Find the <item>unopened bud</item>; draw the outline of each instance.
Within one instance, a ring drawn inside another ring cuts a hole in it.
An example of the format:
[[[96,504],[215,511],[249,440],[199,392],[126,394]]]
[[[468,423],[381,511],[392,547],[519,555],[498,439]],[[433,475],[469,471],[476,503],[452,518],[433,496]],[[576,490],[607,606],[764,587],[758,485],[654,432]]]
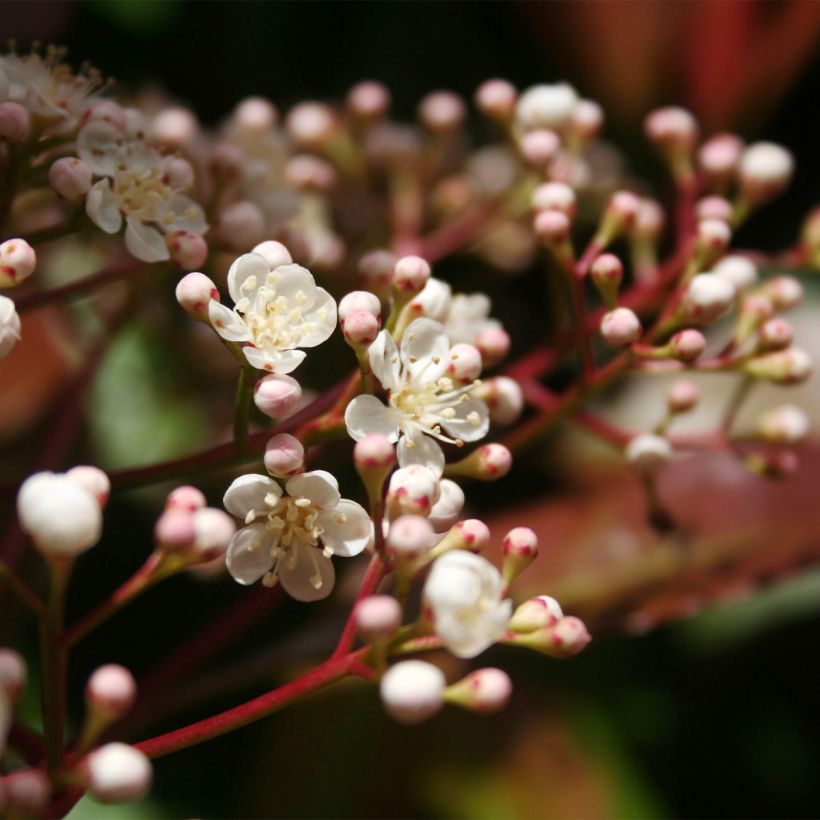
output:
[[[366,290],[371,291],[381,299],[385,299],[389,292],[396,260],[395,256],[387,250],[374,250],[363,255],[358,261],[358,269],[362,284]]]
[[[453,346],[447,354],[447,374],[458,383],[464,385],[474,382],[480,376],[483,364],[481,355],[478,349],[471,344],[460,343]]]
[[[725,133],[716,135],[704,142],[698,153],[698,163],[702,172],[711,183],[722,186],[731,181],[739,164],[744,147],[744,142],[734,134]]]
[[[477,448],[462,460],[450,464],[445,468],[448,475],[466,476],[484,481],[495,481],[507,475],[512,467],[512,456],[508,448],[498,443],[488,443]]]
[[[557,253],[565,254],[569,251],[565,246],[570,242],[571,224],[566,214],[557,210],[549,210],[536,212],[533,224],[535,233],[538,239]]]
[[[12,703],[17,701],[26,684],[27,672],[25,661],[19,653],[9,647],[0,647],[0,693]]]
[[[165,510],[181,510],[190,514],[206,506],[207,500],[200,490],[195,487],[187,485],[183,485],[176,488],[168,495],[165,506]]]
[[[496,668],[483,668],[474,671],[457,683],[447,688],[445,697],[448,702],[470,710],[479,714],[493,714],[505,708],[509,701],[512,691],[512,682],[506,672]]]
[[[267,443],[264,458],[264,463],[267,470],[272,476],[287,477],[296,474],[302,467],[304,463],[304,448],[300,441],[292,435],[285,433],[281,433],[272,437]]]
[[[475,345],[480,354],[483,368],[490,368],[502,361],[509,353],[511,342],[509,335],[501,326],[491,325],[480,330],[475,339]]]
[[[147,757],[137,749],[124,743],[109,743],[92,752],[86,759],[85,764],[87,772],[89,790],[93,797],[104,803],[128,802],[138,800],[148,792],[152,779],[151,765]]]
[[[164,511],[157,520],[154,530],[154,540],[160,549],[173,552],[181,552],[187,550],[193,543],[196,536],[192,512],[178,508],[171,508]]]
[[[774,318],[768,320],[762,324],[758,332],[758,349],[766,351],[782,350],[789,347],[792,343],[794,336],[794,331],[791,323],[781,318]]]
[[[211,300],[220,301],[220,294],[214,282],[204,274],[199,272],[192,272],[183,277],[177,285],[175,293],[177,301],[184,311],[195,320],[210,324],[208,313],[208,306]]]
[[[700,247],[709,254],[709,258],[713,258],[723,252],[730,244],[732,235],[731,230],[727,222],[717,219],[703,219],[698,223],[697,230],[697,240]]]
[[[411,660],[398,663],[386,672],[380,683],[380,695],[386,711],[397,721],[407,724],[419,724],[436,714],[443,707],[446,682],[445,676],[438,667],[420,660]]]
[[[356,351],[366,351],[375,340],[381,327],[379,318],[371,312],[364,310],[355,310],[347,316],[343,324],[343,336],[346,342]]]
[[[572,616],[564,616],[555,625],[546,629],[549,634],[546,644],[542,650],[556,657],[570,657],[576,655],[586,647],[592,638],[582,620]]]
[[[356,117],[362,120],[371,121],[380,119],[385,116],[389,108],[391,99],[389,90],[381,83],[373,81],[363,81],[352,87],[348,93],[346,101],[350,112]]]
[[[383,434],[373,433],[365,436],[354,444],[353,459],[356,469],[366,486],[379,492],[384,481],[396,462],[395,448]]]
[[[439,483],[440,492],[438,501],[432,507],[428,519],[436,532],[441,532],[447,530],[455,524],[464,506],[465,498],[463,490],[453,481],[449,479],[441,479]]]
[[[670,413],[677,414],[689,411],[696,405],[700,397],[700,388],[696,382],[689,380],[679,380],[674,383],[668,391],[666,396],[667,404]]]
[[[116,664],[109,664],[98,668],[88,680],[85,691],[86,702],[89,709],[102,713],[108,721],[118,720],[130,711],[136,699],[137,691],[136,681],[130,671],[124,667]]]
[[[693,329],[684,329],[674,334],[670,341],[670,347],[675,358],[683,362],[692,362],[699,358],[705,350],[706,346],[706,339],[700,331]]]
[[[733,209],[731,203],[723,197],[715,196],[708,196],[698,201],[695,211],[698,221],[708,220],[712,219],[730,223],[733,215]]]
[[[193,166],[188,160],[183,157],[169,157],[166,162],[163,174],[163,182],[172,188],[177,191],[187,191],[193,186],[195,179],[195,174]]]
[[[90,167],[83,161],[75,157],[62,157],[50,165],[48,176],[50,184],[59,197],[70,202],[76,202],[80,200],[89,192],[93,179],[93,174]]]
[[[402,614],[401,605],[390,595],[370,595],[357,603],[353,613],[358,634],[368,643],[382,642],[392,637],[401,624]]]
[[[381,304],[379,298],[372,292],[359,290],[350,292],[341,299],[338,306],[338,315],[340,323],[344,328],[344,323],[348,316],[355,311],[365,311],[370,313],[375,317],[380,317],[381,311]]]
[[[698,138],[699,132],[698,123],[690,112],[682,108],[676,107],[666,107],[650,112],[645,121],[645,129],[647,136],[663,150],[688,153],[693,150]]]
[[[298,409],[302,396],[302,388],[298,381],[288,375],[280,374],[269,374],[258,381],[254,386],[254,402],[257,408],[265,415],[274,419],[283,419],[289,417]]]
[[[98,468],[90,465],[82,465],[70,469],[66,472],[66,476],[74,481],[95,498],[101,507],[105,506],[108,500],[111,485],[108,477],[105,472]]]
[[[538,539],[534,531],[526,527],[518,527],[511,530],[504,538],[502,543],[503,561],[502,574],[505,584],[509,585],[534,561],[538,553]]]
[[[262,256],[268,264],[272,271],[283,265],[293,264],[293,260],[291,255],[287,248],[280,242],[273,240],[266,240],[253,247],[252,252]]]
[[[801,349],[792,347],[785,350],[777,351],[753,358],[745,363],[743,371],[749,375],[785,385],[797,384],[806,381],[812,373],[812,362],[808,354]]]
[[[6,817],[44,817],[51,794],[51,787],[47,774],[41,769],[27,769],[12,773],[0,781],[0,808]],[[5,795],[5,803],[1,802]]]
[[[466,110],[463,100],[457,95],[449,91],[438,91],[426,95],[419,104],[418,115],[421,122],[426,128],[435,133],[446,133],[457,129],[463,122]]]
[[[738,293],[748,290],[757,281],[757,269],[754,263],[746,257],[735,255],[727,255],[714,266],[712,273],[729,281]]]
[[[597,257],[591,266],[590,273],[592,280],[604,301],[609,307],[614,307],[617,301],[617,295],[623,279],[623,266],[619,258],[612,254],[607,253]]]
[[[234,519],[221,509],[206,507],[193,513],[192,518],[194,530],[194,539],[188,559],[200,563],[208,562],[225,555],[236,530]]]
[[[288,162],[285,169],[285,179],[292,188],[302,191],[308,191],[327,192],[334,188],[339,180],[336,170],[330,163],[318,157],[310,155],[297,155]]]
[[[330,108],[322,103],[307,101],[297,105],[288,113],[285,124],[288,134],[297,146],[316,149],[322,148],[333,136],[337,126],[335,118]]]
[[[233,121],[239,129],[249,134],[262,134],[273,128],[278,118],[278,111],[271,102],[262,97],[255,96],[246,98],[237,105],[233,113]]]
[[[396,563],[404,566],[415,564],[427,555],[432,548],[435,537],[433,528],[428,519],[420,515],[402,515],[394,520],[391,524],[386,538],[386,546],[388,552]]]
[[[402,515],[428,515],[439,496],[438,478],[427,468],[415,463],[394,472],[390,479],[387,496],[387,508],[392,518]]]
[[[641,337],[642,327],[640,321],[635,313],[630,309],[621,307],[613,310],[604,315],[601,322],[600,331],[603,338],[613,348],[620,349],[628,346],[637,341]]]
[[[28,278],[34,272],[36,265],[36,253],[29,243],[19,237],[4,241],[0,246],[0,288],[12,287],[18,285]]]
[[[200,267],[206,262],[208,254],[208,246],[206,240],[200,235],[185,231],[176,231],[166,237],[166,243],[172,260],[180,269],[189,270]]]
[[[738,178],[742,196],[752,205],[758,205],[778,195],[788,184],[792,176],[794,164],[791,153],[781,146],[770,142],[759,142],[751,145],[744,151],[740,159]]]
[[[558,602],[550,596],[543,595],[531,599],[519,606],[513,614],[508,626],[511,631],[522,633],[529,633],[542,628],[555,625],[558,621],[564,617],[563,612]]]
[[[663,437],[649,433],[642,433],[632,438],[628,443],[624,451],[625,459],[640,470],[649,473],[655,472],[668,462],[672,454],[672,449],[668,441]]]
[[[546,169],[561,147],[561,140],[555,132],[547,130],[540,129],[525,133],[521,138],[520,145],[521,154],[528,164],[537,169]]]
[[[660,204],[653,199],[645,198],[641,198],[638,211],[632,231],[634,237],[654,242],[660,235],[664,225],[664,212]]]
[[[524,404],[523,392],[517,381],[505,376],[500,376],[483,381],[474,394],[488,405],[491,422],[505,426],[515,423],[523,412]]]
[[[550,182],[539,185],[532,194],[532,207],[536,210],[542,210],[546,211],[555,210],[562,212],[571,220],[575,215],[576,209],[576,198],[573,189],[564,183],[558,182]]]
[[[152,139],[170,149],[183,149],[189,147],[199,134],[199,125],[196,118],[190,110],[180,107],[173,107],[160,112],[153,120],[150,131]]]
[[[497,122],[504,123],[508,122],[514,114],[518,96],[516,88],[506,80],[500,79],[490,79],[481,84],[475,92],[475,106],[487,117]]]
[[[749,453],[745,459],[745,466],[753,473],[772,479],[786,478],[794,474],[799,466],[799,458],[793,450],[777,450],[775,451]]]
[[[27,138],[30,132],[31,120],[28,110],[18,103],[11,101],[0,103],[0,138],[13,142],[22,142]]]
[[[406,295],[416,295],[422,291],[430,278],[431,272],[429,263],[421,257],[415,256],[405,256],[396,261],[393,273],[392,283],[395,289]]]
[[[760,294],[769,299],[774,309],[779,311],[792,309],[800,304],[803,298],[803,287],[797,279],[791,276],[781,275],[767,280],[760,289]]]
[[[572,131],[583,140],[588,140],[596,136],[601,132],[604,122],[604,110],[596,101],[584,99],[578,101],[572,114],[571,127]]]
[[[601,246],[605,246],[622,234],[631,231],[635,224],[640,207],[640,199],[634,193],[627,191],[618,191],[612,196],[607,205],[595,238]]]
[[[545,84],[533,86],[522,93],[518,100],[515,113],[519,126],[526,130],[543,129],[563,130],[570,123],[579,98],[573,88],[564,82],[557,84]]]
[[[221,241],[233,250],[243,252],[257,244],[265,233],[265,217],[257,205],[249,201],[238,201],[227,206],[219,214],[216,226],[216,231]]]
[[[709,273],[704,273],[696,276],[689,283],[683,303],[683,312],[687,320],[703,324],[710,324],[725,315],[731,308],[735,299],[735,287],[728,279]]]
[[[756,432],[759,437],[773,444],[780,445],[792,445],[802,440],[808,435],[810,428],[810,422],[805,412],[795,405],[786,404],[771,409],[765,412],[757,419]]]
[[[454,525],[437,544],[434,551],[435,557],[452,550],[464,550],[475,553],[481,552],[490,541],[490,532],[486,524],[478,519],[467,519]]]

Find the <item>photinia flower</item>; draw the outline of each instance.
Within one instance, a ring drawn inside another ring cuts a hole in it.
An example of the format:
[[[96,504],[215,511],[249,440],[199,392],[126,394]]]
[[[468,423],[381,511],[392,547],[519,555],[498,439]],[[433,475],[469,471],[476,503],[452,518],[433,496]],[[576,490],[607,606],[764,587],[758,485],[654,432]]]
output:
[[[8,355],[21,337],[21,323],[14,301],[7,297],[0,295],[0,360]]]
[[[317,286],[310,272],[298,264],[280,265],[273,270],[261,255],[250,253],[239,257],[231,267],[228,276],[228,290],[235,304],[233,311],[212,299],[209,305],[209,317],[218,334],[228,341],[245,342],[244,355],[253,367],[280,374],[291,373],[307,355],[298,347],[314,347],[325,341],[335,329],[337,317],[336,303],[328,292]]]
[[[287,592],[297,600],[312,601],[327,597],[333,588],[335,577],[331,556],[352,557],[362,552],[372,538],[372,524],[365,510],[355,502],[341,498],[335,478],[325,471],[319,470],[298,475],[287,481],[285,495],[279,484],[268,476],[249,474],[237,478],[228,489],[224,497],[225,510],[245,521],[246,526],[238,531],[229,545],[226,560],[227,569],[238,583],[248,585],[262,578],[265,585],[273,586],[278,578]]]
[[[446,553],[435,561],[423,590],[425,606],[433,621],[436,633],[445,645],[454,655],[464,658],[475,657],[495,642],[504,634],[512,613],[512,600],[503,599],[503,582],[500,572],[484,558],[469,552],[458,550]]]
[[[368,352],[372,372],[388,392],[387,405],[372,395],[357,396],[347,407],[345,418],[348,433],[357,441],[372,433],[382,433],[391,442],[398,442],[399,465],[422,464],[440,477],[444,466],[444,455],[436,439],[458,445],[483,438],[489,427],[489,416],[486,404],[470,394],[476,383],[458,387],[447,374],[449,364],[450,342],[441,324],[423,317],[411,323],[403,335],[400,352],[388,331],[382,331]]]

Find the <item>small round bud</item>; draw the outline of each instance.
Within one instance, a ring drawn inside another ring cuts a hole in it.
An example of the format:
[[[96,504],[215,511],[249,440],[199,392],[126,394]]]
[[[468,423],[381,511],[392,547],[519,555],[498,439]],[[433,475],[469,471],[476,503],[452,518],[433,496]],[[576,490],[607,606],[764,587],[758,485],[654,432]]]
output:
[[[738,166],[744,147],[744,142],[734,134],[725,133],[716,135],[704,142],[698,153],[698,163],[701,170],[710,182],[721,185],[725,184],[732,179]]]
[[[105,472],[96,467],[88,465],[82,465],[73,468],[67,471],[66,476],[75,482],[95,498],[101,507],[106,506],[110,491],[110,481]]]
[[[70,202],[76,202],[82,199],[89,192],[93,179],[93,174],[90,167],[83,161],[75,157],[62,157],[50,165],[48,176],[50,184],[59,197]]]
[[[618,349],[626,347],[637,341],[641,335],[642,329],[640,321],[635,313],[630,309],[621,307],[606,313],[602,319],[600,329],[603,339],[612,347]]]
[[[13,817],[44,817],[51,794],[51,787],[47,774],[39,769],[28,769],[15,772],[5,777],[0,783],[0,802],[3,796],[3,787],[5,792],[5,804],[1,804],[4,816]]]
[[[548,130],[540,129],[525,133],[521,138],[520,145],[521,153],[526,162],[536,169],[545,169],[560,149],[561,141],[557,134]]]
[[[803,288],[800,282],[792,276],[781,275],[770,279],[761,287],[761,294],[770,300],[774,309],[779,311],[792,309],[800,304],[803,298]]]
[[[726,278],[709,273],[704,273],[696,276],[691,280],[687,289],[683,304],[683,310],[688,320],[703,324],[710,324],[725,315],[731,308],[735,299],[735,289],[733,283]]]
[[[507,475],[512,467],[512,456],[509,450],[503,445],[496,443],[488,443],[477,448],[465,458],[448,466],[448,470],[454,475],[468,476],[483,481],[495,481]]]
[[[494,121],[505,122],[511,119],[515,110],[518,94],[516,88],[506,80],[500,79],[490,79],[481,84],[476,91],[474,100],[477,108],[486,116]]]
[[[655,472],[667,463],[672,454],[672,449],[668,441],[664,438],[655,434],[643,433],[632,438],[627,445],[624,452],[625,458],[633,465],[644,472]]]
[[[727,279],[734,287],[738,293],[748,290],[757,280],[757,269],[754,263],[746,257],[735,255],[729,255],[720,260],[713,268],[712,273],[717,276]]]
[[[361,351],[365,350],[373,344],[380,330],[381,323],[377,315],[365,310],[355,310],[347,316],[342,325],[344,339],[354,350]]]
[[[700,396],[700,388],[696,382],[689,380],[679,380],[674,383],[667,392],[667,405],[670,413],[675,414],[686,412],[692,409],[698,403]]]
[[[155,141],[170,149],[183,149],[189,147],[197,137],[199,132],[199,126],[196,118],[190,110],[180,107],[174,107],[162,111],[154,120],[151,126],[151,138]]]
[[[199,272],[192,272],[183,277],[177,285],[175,292],[176,299],[181,308],[192,318],[203,323],[210,324],[208,312],[208,306],[211,300],[220,301],[219,292],[214,282],[204,274]]]
[[[534,218],[533,226],[536,237],[547,246],[556,246],[565,243],[569,240],[571,229],[571,222],[565,213],[555,210],[537,212]]]
[[[507,426],[514,423],[521,416],[524,406],[524,400],[522,390],[517,381],[505,376],[500,376],[483,381],[475,394],[487,404],[491,421],[496,424]]]
[[[785,404],[768,410],[759,416],[756,426],[756,432],[759,437],[773,444],[780,445],[793,445],[805,438],[810,430],[810,422],[805,412],[795,405]]]
[[[370,121],[381,119],[388,111],[391,101],[390,92],[383,84],[373,81],[363,81],[352,87],[348,93],[346,102],[351,113],[357,118]]]
[[[165,506],[165,510],[181,510],[188,513],[192,513],[199,509],[203,508],[207,504],[205,497],[200,490],[192,486],[185,485],[176,488],[168,495]]]
[[[288,417],[298,410],[302,397],[302,388],[298,381],[288,375],[269,374],[258,381],[254,386],[254,402],[257,408],[265,415],[274,419],[282,419]]]
[[[446,682],[444,675],[439,668],[421,660],[411,660],[398,663],[386,672],[380,684],[380,695],[386,711],[399,722],[412,725],[423,722],[437,713],[443,707]]]
[[[189,558],[201,563],[209,562],[224,555],[236,531],[236,525],[232,517],[220,509],[206,507],[193,513],[192,518],[194,533],[194,540]]]
[[[534,531],[526,527],[516,527],[507,534],[502,542],[503,562],[502,575],[505,583],[509,585],[523,571],[534,561],[538,553],[538,539]]]
[[[293,260],[291,255],[287,248],[280,242],[272,240],[268,240],[260,243],[253,247],[252,252],[262,256],[266,261],[272,271],[283,265],[293,264]]]
[[[450,529],[436,546],[435,550],[436,556],[452,550],[464,550],[475,553],[481,552],[487,545],[490,539],[490,531],[486,524],[478,519],[467,519],[457,523]]]
[[[377,481],[379,487],[395,464],[396,460],[395,448],[383,434],[373,433],[365,436],[355,443],[353,454],[354,465],[365,483],[368,484],[372,481]]]
[[[154,540],[160,549],[176,552],[184,551],[192,545],[196,536],[192,512],[178,508],[171,508],[164,511],[157,520],[154,529]]]
[[[245,157],[244,153],[240,147],[232,143],[223,141],[218,143],[212,148],[210,158],[210,169],[216,179],[228,182],[236,180],[242,170]]]
[[[742,195],[752,204],[759,204],[779,194],[788,184],[792,176],[794,164],[791,153],[781,146],[768,142],[759,142],[751,145],[744,151],[740,159],[738,178]]]
[[[415,256],[406,256],[397,260],[395,264],[392,281],[395,288],[408,294],[418,294],[424,289],[431,275],[431,271],[429,263],[421,257]]]
[[[441,479],[439,486],[440,492],[438,501],[432,507],[428,519],[436,532],[441,532],[447,530],[455,524],[464,506],[465,498],[463,490],[453,481],[449,479]]]
[[[721,252],[727,248],[731,241],[731,230],[728,224],[722,220],[714,219],[704,219],[698,223],[697,230],[697,239],[699,244],[706,249],[713,252]]]
[[[812,371],[812,364],[810,356],[801,349],[792,347],[787,349],[773,352],[753,358],[746,362],[743,369],[747,374],[760,378],[766,379],[777,384],[791,385],[800,383],[808,379]]]
[[[21,322],[14,303],[10,298],[0,295],[0,359],[4,358],[10,353],[21,337]],[[2,271],[0,271],[0,278],[2,275]]]
[[[249,134],[262,134],[272,129],[278,120],[278,111],[271,102],[262,97],[253,96],[244,99],[237,105],[233,113],[233,121],[239,129]]]
[[[419,104],[418,115],[420,121],[430,131],[438,133],[446,133],[457,129],[463,122],[466,110],[463,100],[457,95],[449,91],[438,91],[426,95]]]
[[[353,613],[357,631],[364,641],[371,643],[385,641],[393,636],[401,624],[402,614],[401,605],[390,595],[371,595],[361,600],[356,606]]]
[[[678,107],[666,107],[650,112],[645,121],[645,131],[648,137],[663,149],[688,152],[693,149],[697,141],[699,133],[698,123],[689,111]]]
[[[274,435],[267,443],[264,458],[265,467],[272,476],[285,477],[296,474],[302,467],[304,463],[304,449],[300,441],[292,435],[285,433]]]
[[[544,129],[554,129],[561,130],[570,124],[578,101],[578,96],[574,89],[566,83],[536,85],[523,92],[518,100],[516,108],[516,118],[520,126],[525,130]]]
[[[603,108],[596,102],[591,100],[583,99],[578,101],[573,111],[571,125],[572,131],[583,139],[588,140],[596,136],[601,132],[604,122],[604,113]]]
[[[30,132],[31,120],[28,110],[17,102],[7,101],[0,104],[0,138],[13,142],[22,142],[27,138]]]
[[[36,253],[29,243],[19,237],[4,241],[0,246],[0,288],[12,287],[18,285],[32,275],[36,266]]]
[[[190,270],[200,267],[206,262],[208,254],[208,246],[206,240],[200,235],[185,231],[176,231],[166,237],[166,242],[171,258],[175,265],[184,270]]]
[[[478,349],[471,344],[460,343],[453,346],[447,354],[447,374],[453,378],[456,382],[465,385],[474,381],[480,376],[482,368],[482,358]]]
[[[633,236],[655,241],[660,235],[664,225],[664,213],[663,209],[659,203],[652,199],[646,198],[641,198],[639,207],[633,228]]]
[[[163,176],[163,181],[172,188],[178,191],[187,191],[193,186],[195,179],[195,174],[193,166],[188,160],[183,157],[169,157],[166,161]]]
[[[558,602],[553,597],[543,595],[530,599],[516,609],[509,623],[509,629],[515,632],[528,633],[546,627],[555,625],[558,621],[564,617],[563,612]]]
[[[152,769],[148,758],[136,748],[123,743],[109,743],[92,752],[86,759],[85,763],[87,771],[88,787],[93,797],[104,803],[126,802],[139,800],[148,792],[152,779]]]
[[[501,326],[491,325],[480,330],[475,339],[475,345],[480,354],[483,368],[491,368],[506,358],[510,350],[511,342],[509,335]]]
[[[506,707],[512,694],[512,682],[506,672],[496,668],[483,668],[474,671],[457,683],[449,687],[446,692],[447,701],[480,714],[493,714],[500,711]]]
[[[758,345],[759,349],[768,351],[781,350],[789,347],[792,343],[794,336],[794,332],[791,323],[781,318],[774,318],[768,320],[762,324],[758,332]]]
[[[381,304],[379,299],[374,293],[367,291],[360,290],[350,292],[341,299],[338,305],[338,315],[340,323],[344,326],[344,322],[349,315],[355,311],[365,311],[370,313],[375,317],[380,317],[381,311]]]
[[[700,331],[693,329],[684,329],[673,335],[670,341],[670,346],[675,358],[683,362],[692,362],[699,358],[705,350],[706,346],[706,339]]]
[[[439,492],[438,479],[428,468],[414,464],[399,469],[394,472],[390,479],[387,496],[387,504],[392,518],[401,515],[427,515],[438,500]]]
[[[16,702],[25,687],[27,675],[27,670],[25,662],[21,655],[13,649],[6,647],[0,647],[0,690],[3,696],[11,702]]]
[[[597,257],[592,264],[590,274],[594,284],[607,305],[614,307],[617,301],[617,295],[623,279],[623,266],[619,258],[612,254],[605,253]]]
[[[219,214],[216,226],[216,231],[221,241],[233,250],[243,251],[258,244],[265,232],[265,219],[263,213],[257,205],[249,201],[238,201],[227,206]]]
[[[553,647],[553,654],[562,657],[569,657],[577,654],[585,648],[592,639],[583,621],[573,616],[566,616],[551,628]]]
[[[323,147],[333,135],[336,128],[336,120],[330,108],[322,103],[308,101],[299,104],[290,110],[285,121],[285,126],[288,134],[297,146],[316,149]]]
[[[334,188],[338,181],[338,176],[334,167],[328,162],[318,157],[310,155],[297,155],[288,162],[285,169],[285,178],[288,184],[296,190],[326,192]]]
[[[576,197],[572,188],[564,183],[558,182],[550,182],[539,185],[532,194],[532,205],[535,210],[556,210],[562,212],[570,219],[574,217],[576,209]]]
[[[386,539],[386,546],[388,552],[396,562],[404,564],[417,562],[428,554],[435,539],[435,534],[433,528],[428,519],[419,515],[404,515],[392,521]]]
[[[362,283],[366,290],[370,291],[378,296],[385,297],[389,290],[396,261],[395,255],[386,250],[374,250],[365,254],[359,259],[358,268]]]
[[[641,207],[641,200],[633,193],[629,191],[618,191],[612,196],[607,205],[607,211],[622,221],[625,225],[630,226],[634,224]]]
[[[733,211],[731,203],[722,197],[716,196],[707,196],[697,202],[696,209],[696,216],[698,221],[709,220],[718,220],[723,222],[730,223],[732,219]]]
[[[85,696],[88,708],[104,713],[109,720],[115,720],[122,717],[130,711],[136,699],[137,691],[136,681],[130,671],[124,667],[116,664],[109,664],[98,668],[88,680],[85,691]]]

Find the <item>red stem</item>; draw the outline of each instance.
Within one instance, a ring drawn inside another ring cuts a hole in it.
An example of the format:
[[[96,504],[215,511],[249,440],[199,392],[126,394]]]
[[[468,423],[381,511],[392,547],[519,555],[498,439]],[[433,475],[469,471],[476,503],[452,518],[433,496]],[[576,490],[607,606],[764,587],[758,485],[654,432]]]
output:
[[[385,565],[379,555],[373,555],[357,595],[356,599],[349,615],[331,659],[335,659],[349,652],[355,639],[356,624],[355,613],[356,605],[362,600],[375,592],[386,573]]]

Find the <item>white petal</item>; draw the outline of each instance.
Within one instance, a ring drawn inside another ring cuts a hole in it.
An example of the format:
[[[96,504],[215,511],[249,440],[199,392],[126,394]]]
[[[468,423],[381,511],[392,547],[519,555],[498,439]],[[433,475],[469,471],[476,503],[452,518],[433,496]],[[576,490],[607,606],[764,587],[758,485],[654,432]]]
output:
[[[397,455],[399,466],[403,468],[413,464],[421,465],[427,468],[439,479],[444,472],[445,459],[443,451],[436,440],[417,431],[412,438],[413,446],[409,446],[409,441],[407,435],[403,435],[398,442]]]
[[[341,497],[335,477],[322,469],[297,475],[287,481],[286,488],[290,496],[307,498],[318,507],[324,509],[333,509],[339,502]]]
[[[268,264],[260,254],[249,253],[238,257],[231,266],[227,276],[228,291],[235,304],[244,296],[252,300],[256,288],[250,289],[244,294],[241,289],[244,282],[250,277],[255,277],[257,286],[264,284],[265,278],[269,272]]]
[[[174,195],[169,204],[169,210],[174,216],[174,221],[167,226],[171,232],[180,230],[201,236],[207,230],[208,226],[203,208],[191,198],[181,194]]]
[[[265,528],[264,524],[259,523],[242,528],[233,537],[228,547],[226,558],[226,567],[235,580],[240,584],[251,585],[271,569],[274,563],[274,559],[270,552],[271,540],[270,535]]]
[[[299,347],[311,347],[319,345],[332,335],[337,323],[337,309],[335,300],[324,288],[316,288],[315,300],[311,309],[304,317],[304,321],[310,324],[309,330],[303,334],[299,341]]]
[[[372,433],[380,433],[386,436],[390,442],[394,442],[398,439],[400,418],[398,412],[387,407],[378,399],[371,395],[362,395],[352,399],[345,412],[345,422],[348,433],[353,439],[357,441]]]
[[[385,390],[394,390],[400,385],[400,363],[398,350],[390,334],[386,331],[381,331],[368,350],[369,361],[373,374]]]
[[[244,520],[250,511],[261,511],[266,509],[265,498],[271,494],[278,498],[283,494],[280,485],[268,476],[257,474],[246,474],[234,480],[227,490],[223,498],[223,505],[228,512],[237,517]]]
[[[311,273],[301,265],[296,264],[280,265],[273,273],[277,280],[274,285],[277,297],[283,297],[288,300],[291,307],[301,307],[306,313],[313,307],[316,297],[316,288],[315,281]]]
[[[122,217],[120,213],[117,198],[111,189],[109,179],[104,179],[94,184],[87,194],[86,201],[86,211],[90,219],[103,231],[110,234],[118,232],[122,224]]]
[[[298,367],[307,355],[302,350],[291,350],[281,351],[257,348],[246,346],[242,350],[248,362],[254,367],[271,373],[284,374],[290,373]]]
[[[234,311],[211,298],[208,305],[209,318],[216,332],[223,338],[229,341],[248,341],[250,337],[247,327],[240,317]]]
[[[115,127],[107,123],[99,121],[94,121],[82,128],[77,137],[76,146],[78,157],[86,163],[97,176],[113,177],[116,173],[118,148],[117,140],[122,136]]]
[[[341,499],[334,509],[323,510],[319,514],[319,520],[325,530],[321,538],[324,545],[332,549],[335,555],[342,557],[351,557],[359,554],[365,549],[373,534],[373,526],[369,516],[363,507],[354,501],[346,499]]]
[[[441,324],[427,318],[421,318],[411,323],[405,331],[401,341],[401,360],[405,371],[409,373],[411,381],[418,379],[425,383],[438,379],[447,369],[447,355],[450,349],[450,342]]]
[[[163,235],[157,229],[130,218],[126,220],[127,224],[125,235],[125,245],[129,252],[138,259],[147,262],[156,262],[170,259],[170,254]]]
[[[277,570],[282,586],[289,595],[297,600],[308,602],[323,599],[331,593],[335,582],[335,572],[331,559],[325,557],[319,548],[294,545],[285,557],[278,562]]]
[[[489,427],[489,413],[486,403],[472,396],[468,396],[467,400],[453,405],[456,412],[456,418],[441,421],[441,425],[448,434],[465,442],[471,442],[479,440],[487,434]]]

